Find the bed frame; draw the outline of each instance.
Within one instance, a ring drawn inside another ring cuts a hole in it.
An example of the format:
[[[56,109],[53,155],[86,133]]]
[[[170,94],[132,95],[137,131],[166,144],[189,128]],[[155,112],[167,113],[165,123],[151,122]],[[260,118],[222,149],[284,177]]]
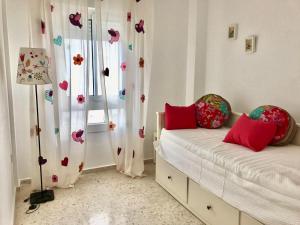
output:
[[[174,167],[157,154],[156,155],[156,182],[158,183],[166,190],[178,201],[203,222],[208,225],[263,225],[263,223],[232,206],[201,186],[201,185],[195,182],[185,174]],[[164,128],[165,120],[164,112],[157,112],[157,140],[160,140],[161,130]],[[231,127],[241,114],[242,113],[233,113],[230,120],[226,125],[227,127]],[[296,145],[300,145],[300,127],[297,123],[297,133],[292,143]]]
[[[156,112],[157,118],[157,138],[159,139],[161,132],[161,130],[165,127],[165,123],[164,119],[165,117],[165,113],[163,112]],[[242,113],[233,112],[231,118],[230,116],[230,120],[224,125],[227,127],[232,127],[232,126],[235,122],[242,114]],[[300,123],[297,123],[297,132],[291,143],[295,145],[296,145],[300,146]]]

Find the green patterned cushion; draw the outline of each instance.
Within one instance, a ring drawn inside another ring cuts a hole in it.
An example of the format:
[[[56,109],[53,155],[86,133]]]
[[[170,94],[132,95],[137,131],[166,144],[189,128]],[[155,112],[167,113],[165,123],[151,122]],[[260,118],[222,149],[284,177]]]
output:
[[[265,105],[257,108],[250,113],[250,118],[257,120],[261,120],[265,122],[274,122],[277,126],[277,130],[275,135],[271,143],[273,145],[285,145],[290,143],[293,139],[297,131],[297,127],[295,121],[290,115],[287,111],[279,107],[270,105]]]

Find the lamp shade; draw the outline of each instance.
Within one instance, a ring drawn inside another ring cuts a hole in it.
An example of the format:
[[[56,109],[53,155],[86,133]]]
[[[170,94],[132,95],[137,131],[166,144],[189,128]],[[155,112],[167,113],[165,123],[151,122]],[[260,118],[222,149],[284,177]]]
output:
[[[46,54],[46,50],[42,48],[20,48],[17,76],[17,83],[21,84],[32,85],[42,85],[52,83],[48,75],[48,70],[49,60]]]

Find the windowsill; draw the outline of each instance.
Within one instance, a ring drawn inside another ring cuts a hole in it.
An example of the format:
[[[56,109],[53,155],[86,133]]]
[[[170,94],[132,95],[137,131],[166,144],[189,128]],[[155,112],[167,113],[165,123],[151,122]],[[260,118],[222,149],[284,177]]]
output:
[[[91,126],[107,126],[108,124],[104,122],[99,122],[101,123],[89,123],[86,125]]]
[[[87,127],[87,133],[99,133],[108,131],[108,124],[106,123],[98,123],[94,124],[88,124]]]

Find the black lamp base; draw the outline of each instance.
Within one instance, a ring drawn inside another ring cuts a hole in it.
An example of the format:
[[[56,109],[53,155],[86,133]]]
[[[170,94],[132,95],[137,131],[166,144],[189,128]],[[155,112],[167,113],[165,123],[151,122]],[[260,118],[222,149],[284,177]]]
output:
[[[41,192],[35,192],[30,194],[30,204],[38,204],[43,203],[54,200],[54,194],[53,190],[45,190]]]

